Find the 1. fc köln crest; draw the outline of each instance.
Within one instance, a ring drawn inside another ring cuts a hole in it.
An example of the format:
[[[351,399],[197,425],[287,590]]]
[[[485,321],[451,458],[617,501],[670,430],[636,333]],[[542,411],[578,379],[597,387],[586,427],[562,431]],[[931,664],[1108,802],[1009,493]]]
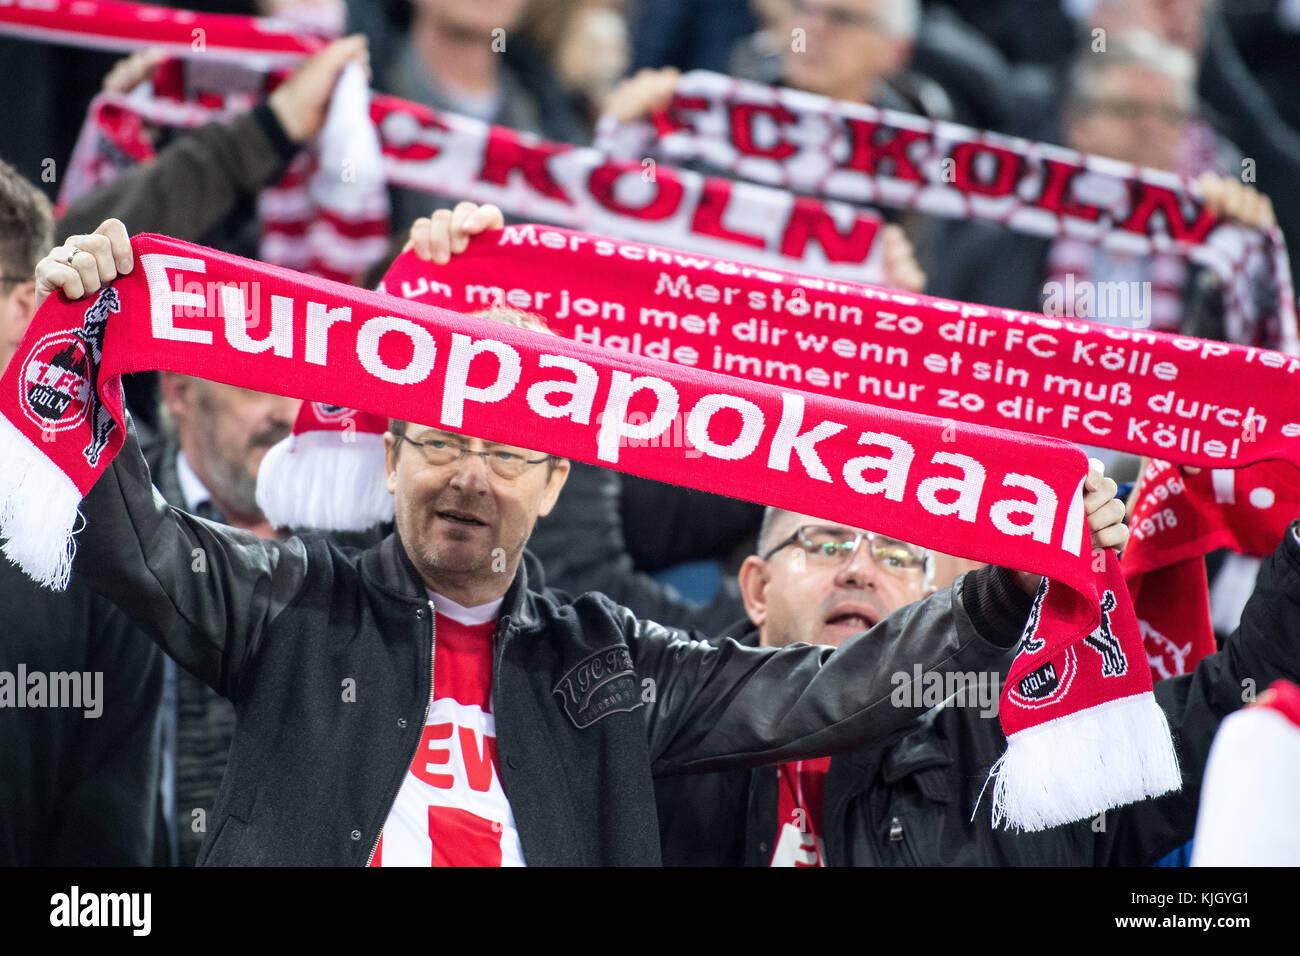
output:
[[[21,407],[27,418],[45,434],[52,434],[76,428],[84,422],[90,422],[92,438],[83,453],[90,466],[96,465],[115,425],[111,415],[99,399],[94,387],[102,351],[103,337],[108,314],[119,312],[120,306],[118,296],[112,288],[105,288],[86,311],[82,329],[66,330],[51,333],[39,339],[24,361],[21,370]]]
[[[44,432],[61,432],[78,426],[85,420],[92,390],[91,385],[90,356],[79,331],[64,331],[48,334],[39,340],[22,366],[22,408],[27,417]]]

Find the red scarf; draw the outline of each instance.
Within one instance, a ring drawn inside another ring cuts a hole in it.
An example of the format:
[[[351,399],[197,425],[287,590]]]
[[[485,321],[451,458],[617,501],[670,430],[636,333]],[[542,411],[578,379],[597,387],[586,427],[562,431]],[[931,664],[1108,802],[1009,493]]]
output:
[[[7,3],[0,7],[0,32],[50,42],[116,51],[159,47],[177,55],[203,55],[215,61],[237,60],[264,68],[293,63],[322,49],[326,42],[298,22],[248,16],[196,12],[118,0],[40,0],[36,2]]]
[[[1167,723],[1152,695],[1146,668],[1128,664],[1141,653],[1114,555],[1095,572],[1081,500],[1085,458],[1070,444],[969,424],[947,435],[942,421],[610,351],[333,283],[158,236],[135,236],[135,270],[88,301],[70,303],[57,293],[42,306],[0,384],[0,530],[9,557],[45,584],[67,584],[78,503],[123,444],[122,373],[164,369],[441,427],[856,525],[979,559],[1050,576],[1009,676],[1001,716],[1009,741],[995,790],[995,815],[1017,826],[1043,828],[1180,785]],[[684,468],[682,449],[624,442],[661,433],[680,413],[699,455]]]
[[[700,369],[934,416],[954,423],[971,422],[1143,454],[1176,456],[1181,463],[1223,468],[1277,459],[1300,463],[1300,358],[1255,348],[980,306],[788,272],[559,229],[520,224],[476,239],[446,266],[436,267],[409,253],[397,259],[381,287],[395,296],[468,312],[500,304],[542,314],[553,331],[578,341]]]
[[[353,280],[386,254],[390,246],[389,201],[380,163],[378,140],[367,120],[369,95],[361,68],[353,65],[340,76],[322,133],[295,157],[279,181],[261,190],[258,196],[259,259],[341,281]],[[266,73],[228,64],[216,68],[204,61],[171,60],[157,67],[153,78],[154,96],[102,93],[93,100],[74,149],[60,195],[60,207],[113,180],[135,164],[154,160],[155,148],[152,127],[190,129],[248,108],[285,79],[285,71]]]
[[[682,76],[672,102],[649,122],[621,125],[605,119],[597,143],[614,157],[664,156],[674,161],[700,160],[750,181],[772,185],[820,198],[916,209],[929,214],[994,222],[1036,236],[1083,239],[1135,254],[1178,252],[1213,269],[1224,284],[1227,330],[1230,341],[1300,353],[1286,248],[1280,230],[1255,231],[1221,220],[1204,207],[1193,184],[1179,176],[1055,146],[699,71]],[[1053,314],[1078,314],[1049,308]]]
[[[1216,482],[1243,487],[1241,494],[1166,494],[1182,482],[1171,474],[1152,474],[1131,522],[1134,538],[1123,562],[1155,679],[1188,672],[1215,648],[1202,555],[1220,546],[1257,554],[1269,554],[1300,507],[1300,359],[1259,349],[976,306],[759,268],[555,229],[514,225],[477,241],[445,267],[433,267],[409,253],[395,261],[382,287],[404,298],[469,311],[497,303],[540,313],[556,333],[603,347],[944,418],[955,434],[964,422],[1005,427],[1152,456],[1178,454],[1184,463],[1215,466]],[[264,466],[259,486],[276,488],[267,513],[276,524],[304,526],[307,515],[348,513],[347,501],[370,501],[377,507],[341,527],[362,527],[390,516],[391,500],[320,482],[321,461],[303,457],[295,469],[282,452]],[[1270,488],[1268,509],[1246,504],[1261,500],[1257,488]],[[1209,471],[1190,486],[1209,484]]]
[[[1153,459],[1142,477],[1141,493],[1130,516],[1131,539],[1122,563],[1155,680],[1190,672],[1198,660],[1217,649],[1209,613],[1204,555],[1221,547],[1259,556],[1270,554],[1300,510],[1300,474],[1289,464],[1275,462],[1237,470],[1215,469],[1188,476],[1170,462]]]

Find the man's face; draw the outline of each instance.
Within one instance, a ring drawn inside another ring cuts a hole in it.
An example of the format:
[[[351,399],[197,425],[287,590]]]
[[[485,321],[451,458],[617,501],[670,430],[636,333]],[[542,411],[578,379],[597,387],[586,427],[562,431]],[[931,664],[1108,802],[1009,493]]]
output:
[[[34,281],[14,282],[8,279],[0,279],[0,374],[4,371],[16,353],[19,345],[35,313]]]
[[[1178,146],[1183,136],[1188,118],[1187,103],[1181,99],[1175,83],[1162,73],[1135,65],[1114,66],[1103,74],[1094,101],[1067,115],[1065,127],[1067,143],[1073,149],[1157,169],[1172,170],[1176,167]]]
[[[417,424],[407,424],[405,440],[388,432],[385,439],[388,490],[394,494],[396,528],[409,556],[425,580],[434,589],[498,590],[504,594],[513,576],[524,547],[538,518],[551,512],[569,471],[568,460],[537,461],[545,456],[535,451],[488,443]],[[413,442],[443,444],[442,455],[461,447],[500,455],[519,455],[535,463],[522,465],[515,478],[499,473],[486,456],[467,454],[446,463],[429,461],[440,453],[409,444]]]
[[[907,555],[925,552],[889,538],[877,537],[873,543],[864,538],[849,557],[808,550],[796,542],[786,545],[766,560],[756,555],[747,558],[739,574],[742,593],[750,619],[759,627],[763,646],[782,646],[797,642],[837,646],[898,610],[935,590],[927,584],[924,566],[909,566]],[[764,545],[767,551],[786,540],[800,528],[824,529],[828,541],[837,536],[848,541],[859,530],[803,515],[781,513]]]
[[[182,449],[191,467],[223,508],[235,510],[240,519],[260,515],[255,498],[257,473],[264,455],[269,448],[289,435],[300,405],[300,400],[172,374],[163,373],[163,398],[175,422]]]
[[[526,6],[526,0],[413,0],[415,5],[443,29],[466,39],[476,39],[487,40],[493,37],[492,30],[499,28],[509,30],[516,26]]]
[[[910,56],[910,43],[885,32],[878,12],[884,0],[793,0],[782,38],[784,49],[783,73],[785,80],[798,89],[826,96],[854,101],[864,101],[872,96],[878,82],[901,72]]]

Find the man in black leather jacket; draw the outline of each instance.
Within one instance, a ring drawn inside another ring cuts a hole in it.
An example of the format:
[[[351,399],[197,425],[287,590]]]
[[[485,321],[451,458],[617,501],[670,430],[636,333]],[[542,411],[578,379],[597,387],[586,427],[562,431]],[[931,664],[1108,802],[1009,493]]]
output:
[[[1031,834],[993,829],[985,787],[989,769],[1007,745],[996,716],[971,694],[930,710],[881,744],[834,757],[825,773],[816,839],[778,853],[779,836],[791,821],[780,813],[781,768],[668,777],[656,781],[666,865],[769,865],[784,863],[867,866],[903,865],[1150,865],[1192,839],[1205,761],[1219,722],[1277,679],[1300,676],[1300,540],[1292,529],[1264,566],[1238,629],[1219,652],[1203,659],[1192,673],[1157,682],[1154,693],[1173,730],[1184,782],[1180,791],[1120,808],[1088,820]],[[779,645],[792,638],[787,623],[793,619],[808,630],[819,626],[800,611],[807,604],[807,584],[799,595],[763,583],[769,562],[789,559],[789,551],[749,559],[741,581],[750,620],[730,631],[743,645]],[[920,576],[902,583],[867,555],[866,544],[824,584],[833,601],[824,617],[831,623],[850,611],[872,614],[923,594]],[[759,551],[770,550],[801,517],[772,510]],[[838,641],[830,626],[815,635],[795,634],[792,639]],[[1010,651],[996,668],[999,687],[1013,656]],[[822,573],[809,565],[802,573],[806,577]]]
[[[530,589],[524,546],[535,520],[555,503],[569,464],[557,459],[503,484],[488,473],[502,450],[469,438],[446,465],[433,464],[434,430],[410,424],[405,435],[385,438],[398,531],[367,551],[345,550],[313,536],[271,541],[196,518],[160,501],[133,435],[85,500],[76,567],[184,667],[234,702],[238,725],[199,864],[364,865],[371,861],[417,750],[434,695],[435,614],[500,602],[489,657],[496,744],[489,748],[527,864],[655,864],[661,860],[652,775],[752,766],[868,745],[905,726],[922,708],[895,706],[887,675],[917,665],[928,671],[988,669],[1020,637],[1030,601],[1023,584],[1006,571],[988,567],[890,618],[835,651],[806,645],[777,649],[713,646],[642,619],[598,594],[575,598]],[[125,228],[109,220],[92,236],[74,237],[83,257],[62,246],[37,266],[38,296],[97,287],[133,266]]]

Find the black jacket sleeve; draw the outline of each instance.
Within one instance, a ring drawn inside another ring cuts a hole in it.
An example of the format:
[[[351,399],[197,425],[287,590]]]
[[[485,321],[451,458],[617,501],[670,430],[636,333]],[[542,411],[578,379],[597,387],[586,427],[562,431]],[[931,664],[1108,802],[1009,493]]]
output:
[[[1207,757],[1220,721],[1279,679],[1300,680],[1300,546],[1290,528],[1283,541],[1262,566],[1253,595],[1245,606],[1239,626],[1219,652],[1203,658],[1192,673],[1157,682],[1154,695],[1167,716],[1174,736],[1183,780],[1182,791],[1118,809],[1115,822],[1098,841],[1098,863],[1114,865],[1149,865],[1190,840],[1194,834],[1199,795]]]
[[[89,585],[121,608],[180,665],[222,695],[234,698],[242,668],[253,656],[270,623],[296,597],[307,577],[307,549],[300,538],[268,542],[248,532],[199,519],[167,504],[153,486],[132,425],[128,426],[126,443],[82,503],[86,526],[79,534],[74,569]]]
[[[1020,638],[1031,600],[1004,569],[986,567],[962,576],[954,586],[907,606],[836,649],[799,643],[778,649],[745,647],[728,638],[716,647],[644,621],[634,621],[629,641],[638,678],[654,695],[646,709],[652,769],[656,775],[735,768],[826,755],[877,744],[915,719],[925,708],[897,706],[890,696],[897,687],[893,674],[913,675],[917,663],[924,672],[997,670],[1007,649]]]
[[[72,202],[57,226],[61,234],[91,233],[103,220],[114,216],[126,223],[132,233],[155,232],[182,239],[197,240],[219,223],[241,200],[274,180],[297,150],[265,103],[228,121],[214,121],[188,132],[165,147],[152,162],[131,169],[112,182]]]

